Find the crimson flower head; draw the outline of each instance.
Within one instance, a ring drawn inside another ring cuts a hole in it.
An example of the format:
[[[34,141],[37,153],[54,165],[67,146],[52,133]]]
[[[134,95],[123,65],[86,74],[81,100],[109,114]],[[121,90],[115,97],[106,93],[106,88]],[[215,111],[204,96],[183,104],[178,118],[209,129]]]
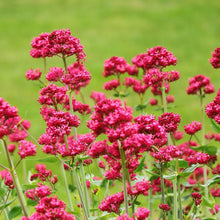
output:
[[[61,78],[61,81],[65,84],[69,86],[70,86],[71,90],[75,90],[79,91],[81,87],[85,87],[89,83],[91,79],[91,75],[90,72],[87,71],[84,65],[78,62],[76,62],[67,67],[68,71],[68,74],[64,74]]]
[[[9,171],[5,170],[1,170],[3,171],[0,171],[0,175],[2,180],[4,180],[4,184],[10,188],[11,189],[15,188],[14,187],[13,179]]]
[[[96,103],[104,99],[106,99],[106,97],[105,93],[100,92],[92,91],[90,97],[90,98],[94,100],[95,102]]]
[[[28,156],[35,156],[36,152],[36,147],[37,149],[36,145],[34,145],[30,140],[29,142],[25,140],[23,140],[19,142],[18,145],[18,150],[19,148],[18,154],[20,155],[21,159],[23,159]]]
[[[204,93],[207,94],[213,93],[215,90],[215,89],[212,83],[211,85],[210,78],[205,76],[206,75],[197,75],[189,79],[189,85],[186,90],[187,94],[196,94],[202,91],[202,89]]]
[[[35,70],[33,69],[31,69],[27,71],[25,76],[27,80],[38,80],[41,76],[42,73],[40,68]]]
[[[163,210],[164,211],[168,211],[172,208],[171,207],[170,208],[168,204],[159,204],[159,208]]]
[[[197,205],[201,204],[202,200],[201,201],[202,195],[197,192],[195,192],[191,194],[192,197],[194,201],[196,206],[199,206]]]
[[[168,132],[172,132],[176,131],[181,120],[181,116],[172,112],[168,112],[170,113],[165,113],[160,116],[159,116],[158,120],[160,124],[161,125],[165,127],[165,131]]]
[[[215,98],[211,103],[207,104],[206,108],[206,112],[209,118],[214,119],[219,125],[220,123],[220,89],[219,89],[216,97]]]
[[[103,88],[106,90],[113,90],[118,89],[116,88],[120,86],[120,81],[118,79],[114,79],[110,81],[104,83]]]
[[[209,61],[214,68],[220,68],[220,47],[217,47],[212,54],[212,59],[211,57]]]
[[[187,134],[192,135],[193,135],[197,132],[202,129],[202,125],[201,123],[196,121],[192,121],[190,124],[186,125],[184,125],[184,129]]]
[[[104,69],[103,73],[102,73],[104,77],[107,77],[113,75],[122,74],[126,72],[129,64],[128,64],[126,60],[122,57],[112,56],[114,57],[112,57],[104,62]]]
[[[149,218],[150,210],[147,209],[143,207],[139,207],[138,209],[137,207],[136,213],[135,211],[134,215],[137,219],[138,220],[146,220],[147,218],[148,216]]]

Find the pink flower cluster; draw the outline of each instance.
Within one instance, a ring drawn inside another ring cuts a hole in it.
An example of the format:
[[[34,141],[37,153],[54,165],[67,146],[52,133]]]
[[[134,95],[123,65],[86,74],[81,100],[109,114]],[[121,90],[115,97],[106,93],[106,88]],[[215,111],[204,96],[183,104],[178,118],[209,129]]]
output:
[[[217,93],[217,95],[213,101],[206,106],[206,112],[209,118],[214,119],[219,125],[220,123],[220,88]]]
[[[156,68],[154,67],[161,69],[167,66],[172,65],[176,65],[177,61],[176,57],[170,52],[165,48],[161,47],[163,46],[158,46],[147,50],[147,53],[140,54],[138,55],[132,59],[132,63],[134,64],[138,67],[142,68],[146,70],[147,69]]]
[[[66,212],[66,207],[65,203],[57,198],[56,196],[48,197],[44,196],[46,197],[41,198],[36,206],[35,205],[36,212],[34,213],[29,217],[23,217],[20,219],[25,220],[52,220],[56,219],[65,220],[75,220],[75,217],[71,214]]]
[[[132,218],[129,217],[127,213],[126,213],[123,215],[118,216],[116,219],[119,220],[145,220],[149,217],[150,211],[147,209],[143,207],[139,207],[134,213]]]
[[[212,59],[211,57],[209,61],[214,68],[220,68],[220,47],[217,47],[212,54]]]
[[[72,36],[71,37],[71,33],[69,29],[64,29],[62,30],[56,30],[51,33],[43,33],[33,39],[31,43],[32,48],[30,52],[30,55],[35,58],[45,57],[49,57],[60,54],[64,56],[69,56],[76,55],[76,56],[78,60],[82,60],[85,58],[85,54],[83,51],[83,45],[81,45],[79,39]]]
[[[168,212],[171,208],[171,206],[170,208],[168,204],[159,204],[159,208],[166,212],[167,210]]]
[[[35,70],[33,69],[29,69],[31,70],[27,71],[25,76],[27,80],[38,80],[41,76],[42,73],[40,68]]]
[[[147,196],[148,195],[148,191],[151,187],[150,182],[151,181],[143,180],[139,182],[137,182],[134,186],[130,186],[126,187],[128,188],[128,194],[134,196],[143,195]]]
[[[202,129],[202,127],[201,123],[196,121],[192,121],[190,124],[186,125],[184,125],[184,129],[187,134],[192,135],[193,135],[197,132]]]
[[[4,180],[4,184],[10,188],[11,189],[13,189],[15,187],[13,181],[13,179],[9,171],[5,170],[1,170],[3,171],[0,171],[0,175],[2,180]]]
[[[21,140],[20,142],[19,140],[18,147],[19,150],[18,153],[20,155],[21,159],[23,159],[27,157],[28,156],[35,156],[36,154],[36,152],[37,146],[32,143],[31,141]]]
[[[120,212],[120,206],[124,201],[124,196],[123,192],[119,192],[117,193],[112,195],[105,198],[104,199],[99,206],[99,208],[101,211],[114,212],[117,214],[121,213]]]
[[[189,85],[186,90],[187,94],[198,94],[204,92],[204,94],[209,94],[214,92],[215,90],[214,86],[213,85],[210,81],[210,78],[205,76],[206,75],[197,75],[192,78],[189,79]]]

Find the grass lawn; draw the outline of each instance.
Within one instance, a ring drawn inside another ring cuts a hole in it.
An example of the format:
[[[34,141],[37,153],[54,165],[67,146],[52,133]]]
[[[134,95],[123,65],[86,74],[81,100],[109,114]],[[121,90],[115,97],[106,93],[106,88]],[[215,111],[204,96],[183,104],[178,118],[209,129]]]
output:
[[[159,45],[165,47],[177,57],[178,65],[172,68],[178,70],[181,74],[180,80],[172,84],[170,94],[175,94],[177,107],[172,111],[182,115],[182,126],[193,120],[200,120],[199,98],[194,96],[188,96],[185,91],[188,84],[188,79],[198,74],[204,74],[210,77],[217,90],[220,86],[220,70],[213,69],[208,60],[215,48],[220,46],[220,21],[219,17],[220,5],[219,0],[186,0],[182,1],[174,0],[105,0],[25,0],[0,0],[0,84],[0,96],[11,104],[17,106],[22,117],[31,120],[32,124],[31,132],[36,137],[43,133],[45,125],[39,113],[40,106],[37,102],[39,89],[39,84],[26,81],[25,72],[31,68],[43,68],[43,60],[31,58],[29,54],[30,43],[34,37],[44,32],[51,32],[56,29],[69,28],[74,36],[79,38],[84,46],[87,55],[86,66],[92,75],[91,84],[82,91],[88,101],[91,90],[103,91],[102,87],[106,79],[101,76],[104,60],[114,56],[121,56],[131,63],[131,59],[138,54],[145,52],[149,48]],[[128,102],[131,106],[135,106],[136,96],[131,96]],[[208,96],[207,103],[212,100],[215,94]],[[144,97],[148,100],[152,95]],[[56,65],[53,60],[50,65]],[[70,57],[69,63],[73,62]]]

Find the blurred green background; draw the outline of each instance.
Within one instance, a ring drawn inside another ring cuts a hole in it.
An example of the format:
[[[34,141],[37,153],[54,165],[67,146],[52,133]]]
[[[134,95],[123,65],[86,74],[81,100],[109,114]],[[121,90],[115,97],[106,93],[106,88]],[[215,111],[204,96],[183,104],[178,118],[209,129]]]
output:
[[[87,55],[86,66],[92,75],[92,80],[89,86],[82,92],[88,97],[92,90],[102,91],[103,84],[106,80],[101,76],[104,60],[114,55],[125,57],[131,64],[131,59],[138,54],[144,52],[149,48],[159,45],[165,47],[177,57],[178,65],[172,68],[181,72],[181,80],[172,84],[170,94],[175,94],[177,108],[172,111],[183,114],[182,119],[187,123],[193,120],[199,120],[198,108],[199,100],[194,96],[188,96],[185,92],[189,78],[197,74],[204,74],[210,77],[216,88],[220,87],[219,75],[220,71],[212,68],[208,61],[214,49],[220,45],[220,21],[219,17],[220,5],[219,0],[186,0],[182,1],[170,0],[107,0],[37,0],[0,0],[0,73],[0,94],[5,100],[18,107],[21,115],[32,122],[32,133],[37,136],[43,132],[39,130],[40,115],[37,101],[39,88],[38,84],[26,81],[25,72],[31,68],[43,67],[43,61],[39,59],[34,59],[29,55],[30,43],[34,37],[44,32],[50,32],[56,29],[67,28],[71,30],[73,36],[80,38],[81,42],[85,47],[85,51]],[[211,95],[207,101],[215,97]]]

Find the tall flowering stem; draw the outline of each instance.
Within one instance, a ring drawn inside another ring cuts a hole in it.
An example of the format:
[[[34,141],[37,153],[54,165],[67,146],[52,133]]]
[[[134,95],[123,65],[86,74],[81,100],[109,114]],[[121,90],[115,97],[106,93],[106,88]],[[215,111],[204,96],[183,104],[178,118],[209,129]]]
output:
[[[202,125],[202,144],[204,147],[205,143],[205,116],[204,99],[204,94],[203,96],[202,91],[200,88],[200,99],[201,109]],[[209,197],[209,195],[207,183],[208,179],[207,174],[207,167],[208,166],[204,165],[203,170],[204,179],[205,191],[205,196],[207,200]],[[209,212],[208,208],[206,208],[206,218]]]
[[[121,156],[122,173],[123,176],[122,177],[124,192],[124,201],[125,207],[125,211],[129,216],[128,201],[127,185],[127,177],[126,162],[125,153],[122,147],[120,142],[118,140],[120,154]]]
[[[161,185],[161,196],[162,204],[165,204],[165,188],[163,174],[163,163],[160,163],[160,171]],[[166,219],[165,212],[163,212],[163,220],[165,220]]]
[[[5,152],[9,167],[9,170],[13,179],[13,181],[17,194],[19,200],[23,213],[27,218],[28,216],[28,212],[26,208],[26,202],[22,193],[22,189],[17,175],[16,176],[15,171],[13,163],[10,156],[10,153],[9,153],[7,145],[4,139],[2,139],[2,141],[3,147]]]
[[[61,160],[60,163],[60,167],[62,178],[64,182],[66,193],[68,201],[69,207],[72,213],[74,210],[71,198],[70,193],[68,186],[68,184],[64,168],[63,162]]]

